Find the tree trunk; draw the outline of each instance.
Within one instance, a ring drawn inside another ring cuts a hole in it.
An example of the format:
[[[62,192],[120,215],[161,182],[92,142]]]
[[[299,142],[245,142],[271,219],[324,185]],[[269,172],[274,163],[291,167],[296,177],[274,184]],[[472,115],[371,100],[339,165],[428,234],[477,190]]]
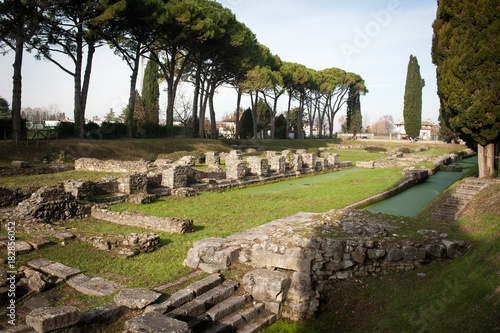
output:
[[[297,139],[301,139],[301,132],[302,122],[302,118],[304,103],[304,97],[302,93],[301,96],[299,104],[298,116],[298,120],[297,131],[298,135]]]
[[[195,84],[193,100],[192,124],[193,130],[193,137],[196,132],[196,128],[199,122],[198,119],[198,103],[200,90],[201,76],[201,59],[199,59],[197,65],[195,81]]]
[[[486,178],[491,177],[495,175],[494,170],[494,144],[490,144],[483,146],[478,144],[478,160],[479,174],[479,178]]]
[[[216,84],[215,82],[210,84],[209,103],[209,108],[211,124],[211,138],[216,140],[217,136],[216,119],[214,105],[213,100],[216,88]]]
[[[239,137],[239,133],[240,129],[239,120],[240,114],[239,116],[241,101],[242,94],[240,89],[237,89],[238,96],[237,97],[236,118],[235,116],[235,138],[238,139]]]
[[[258,92],[255,92],[255,101],[252,101],[252,105],[253,131],[253,138],[256,139],[257,139],[257,108],[258,96]],[[252,92],[250,95],[251,99],[252,100],[252,94],[253,96]]]
[[[205,117],[206,103],[204,103],[205,99],[204,100],[205,93],[204,86],[204,82],[202,82],[200,86],[200,94],[199,99],[200,97],[200,104],[199,102],[200,107],[199,118],[199,134],[200,138],[204,138],[205,132],[204,125]]]
[[[76,37],[77,48],[76,53],[77,53],[76,58],[74,78],[74,116],[76,125],[79,129],[79,137],[84,139],[85,135],[85,129],[84,116],[82,122],[81,97],[81,84],[83,49],[82,32],[79,31]],[[81,25],[77,28],[80,30],[82,29]]]
[[[14,71],[13,76],[13,86],[12,109],[12,120],[13,138],[16,142],[20,139],[21,123],[21,106],[22,84],[22,75],[21,75],[24,44],[22,37],[18,35],[17,37],[15,49],[15,60],[13,66]]]
[[[273,107],[273,109],[271,113],[271,138],[274,139],[275,139],[275,126],[276,114],[278,99],[278,97],[275,97]]]
[[[290,92],[289,96],[288,105],[286,121],[286,138],[284,139],[289,139],[290,121],[290,113],[291,105],[292,95]]]
[[[134,112],[136,100],[136,86],[139,68],[140,55],[140,51],[141,47],[140,43],[137,43],[134,61],[134,66],[131,77],[130,86],[130,90],[128,108],[126,113],[125,122],[127,129],[129,138],[133,136],[133,126]]]

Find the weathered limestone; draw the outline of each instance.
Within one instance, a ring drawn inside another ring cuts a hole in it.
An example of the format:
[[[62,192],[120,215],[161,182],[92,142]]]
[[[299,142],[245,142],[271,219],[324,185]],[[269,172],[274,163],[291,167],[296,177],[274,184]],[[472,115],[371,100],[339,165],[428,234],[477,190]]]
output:
[[[242,152],[241,150],[231,150],[229,154],[227,154],[225,160],[227,165],[227,160],[241,160],[243,159]]]
[[[317,155],[312,153],[304,153],[303,155],[302,153],[303,163],[303,167],[306,168],[315,168],[316,166]]]
[[[14,168],[22,169],[26,168],[29,168],[30,165],[29,162],[23,161],[12,161],[11,164]]]
[[[252,157],[248,157],[247,161],[249,164],[250,169],[252,174],[257,174],[255,175],[260,176],[264,177],[267,176],[269,171],[268,160],[266,159],[250,156]]]
[[[109,280],[99,277],[89,277],[83,274],[80,274],[68,280],[67,283],[72,287],[83,294],[102,297],[110,295],[116,291],[120,289],[125,287],[125,286],[117,282]]]
[[[269,159],[269,169],[279,174],[284,174],[286,170],[286,158],[282,156],[274,156]]]
[[[123,193],[130,194],[134,194],[147,193],[147,187],[148,181],[146,175],[143,173],[132,173],[121,176],[118,180],[118,190]]]
[[[157,231],[171,232],[176,233],[189,233],[193,232],[193,220],[169,217],[160,217],[147,215],[139,212],[133,211],[117,212],[99,208],[94,205],[91,210],[91,216],[98,219],[118,224],[139,227]]]
[[[362,168],[373,169],[374,167],[375,162],[373,161],[357,161],[356,163],[356,167]]]
[[[134,161],[101,160],[92,158],[80,158],[75,161],[75,170],[86,171],[120,172],[131,173],[131,172],[148,173],[152,166],[150,162],[144,160]]]
[[[338,165],[339,163],[339,154],[329,154],[328,157],[328,164],[334,166],[334,167]]]
[[[56,276],[64,280],[66,280],[72,277],[81,273],[81,271],[75,268],[69,267],[61,263],[48,260],[40,259],[42,260],[34,260],[27,263],[29,267],[40,270],[47,274]]]
[[[171,332],[180,333],[192,333],[192,331],[187,323],[170,317],[164,316],[156,312],[149,312],[133,318],[126,321],[124,326],[126,330],[137,332],[162,333],[167,333]]]
[[[242,283],[245,290],[246,291],[251,294],[253,298],[262,301],[266,304],[266,308],[275,313],[279,313],[280,311],[281,304],[287,297],[288,291],[291,285],[291,277],[284,273],[277,271],[272,271],[265,269],[258,269],[244,275]]]
[[[71,194],[75,199],[84,200],[92,200],[94,193],[94,183],[86,180],[69,180],[63,183],[64,191]]]
[[[205,162],[208,166],[209,169],[219,169],[220,167],[220,160],[221,160],[219,152],[211,151],[213,152],[209,152],[205,153]]]
[[[26,321],[27,325],[35,330],[35,331],[40,333],[54,331],[60,329],[62,329],[77,323],[80,317],[80,311],[74,307],[65,306],[61,307],[44,307],[36,309],[26,316]]]
[[[197,196],[197,194],[195,190],[193,188],[189,187],[180,187],[182,188],[177,188],[173,190],[171,194],[176,197],[190,197]]]
[[[190,170],[190,166],[185,164],[173,164],[171,168],[162,171],[162,181],[161,185],[173,188],[186,187],[188,179],[188,171]]]
[[[180,164],[185,164],[191,166],[195,166],[196,164],[196,157],[194,156],[184,156],[178,160],[177,163]]]
[[[226,178],[229,179],[236,179],[234,180],[242,179],[245,177],[246,173],[246,166],[247,162],[242,160],[231,159],[227,159],[226,162],[227,169],[226,170]]]
[[[302,170],[303,166],[303,156],[299,154],[296,154],[292,156],[291,165],[291,169],[294,171],[300,172]]]
[[[131,309],[142,309],[154,302],[162,295],[159,293],[142,288],[128,288],[126,289],[122,289],[119,293],[114,296],[114,300],[116,303]]]
[[[214,267],[223,270],[237,260],[253,267],[273,270],[279,268],[292,272],[286,303],[266,303],[266,308],[294,320],[313,317],[318,308],[320,296],[330,288],[330,281],[358,276],[385,274],[395,271],[405,271],[445,255],[452,258],[459,255],[466,243],[457,241],[453,242],[446,240],[447,235],[432,231],[418,232],[425,237],[420,241],[412,241],[402,238],[394,238],[393,233],[399,228],[361,210],[335,210],[324,214],[300,213],[224,238],[209,238],[194,243],[193,248],[189,250],[185,265],[203,270]],[[252,275],[244,277],[244,284],[252,280]],[[268,281],[261,286],[270,285]],[[255,298],[262,299],[257,296],[252,293]]]

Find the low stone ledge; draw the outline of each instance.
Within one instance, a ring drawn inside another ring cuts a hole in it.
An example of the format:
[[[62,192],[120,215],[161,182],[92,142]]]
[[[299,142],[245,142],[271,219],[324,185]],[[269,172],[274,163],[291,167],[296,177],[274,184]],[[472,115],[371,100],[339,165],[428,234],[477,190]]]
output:
[[[187,219],[168,217],[160,217],[147,215],[139,212],[133,211],[117,212],[104,209],[93,206],[91,210],[91,216],[97,219],[122,225],[139,227],[156,231],[160,231],[174,233],[190,233],[194,231],[193,226],[193,220]]]
[[[61,307],[44,307],[33,310],[30,314],[27,315],[26,320],[27,325],[34,329],[36,332],[41,333],[53,331],[65,328],[77,323],[80,318],[80,311],[74,307],[65,306]]]

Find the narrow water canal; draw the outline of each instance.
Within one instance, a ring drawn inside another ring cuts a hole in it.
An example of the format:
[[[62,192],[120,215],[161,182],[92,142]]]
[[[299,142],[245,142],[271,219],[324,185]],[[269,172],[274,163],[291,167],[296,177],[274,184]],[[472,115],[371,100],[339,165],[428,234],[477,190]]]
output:
[[[276,193],[301,187],[321,182],[325,180],[337,178],[349,174],[363,170],[364,169],[358,168],[352,168],[343,170],[316,175],[290,179],[273,183],[257,186],[252,186],[248,187],[238,190],[238,194],[257,194]]]
[[[422,183],[412,187],[392,197],[366,207],[370,211],[393,215],[413,217],[418,213],[442,192],[462,177],[462,175],[477,164],[477,155],[458,162],[462,167],[462,172],[449,172],[441,171],[432,176]]]

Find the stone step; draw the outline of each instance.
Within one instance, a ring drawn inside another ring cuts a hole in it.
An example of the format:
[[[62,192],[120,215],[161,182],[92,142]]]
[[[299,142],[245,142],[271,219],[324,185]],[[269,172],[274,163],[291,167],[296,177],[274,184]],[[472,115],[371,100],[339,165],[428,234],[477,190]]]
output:
[[[452,204],[461,206],[465,206],[469,201],[470,200],[456,198],[452,197],[451,197],[447,199],[446,203],[448,204]]]
[[[437,213],[433,213],[429,219],[427,220],[432,221],[438,221],[436,222],[445,221],[452,221],[456,218],[455,217],[454,215],[443,214]]]
[[[477,194],[478,192],[477,190],[473,190],[460,187],[460,188],[457,189],[455,193],[458,194],[463,194],[473,196]]]
[[[473,195],[460,193],[456,192],[451,195],[451,197],[456,199],[463,200],[469,202],[473,197]]]
[[[465,182],[465,184],[473,185],[477,185],[484,186],[489,184],[487,183],[489,182],[476,179],[467,179]]]
[[[167,313],[166,315],[173,318],[185,321],[191,320],[199,316],[219,303],[233,295],[239,285],[236,281],[226,280],[220,285],[202,294],[191,301]]]
[[[240,329],[253,320],[259,316],[259,314],[263,312],[265,307],[264,303],[260,302],[255,302],[251,307],[245,308],[221,321],[218,326],[229,327],[231,328],[231,331],[236,331]]]
[[[443,215],[453,215],[453,216],[459,212],[459,210],[454,208],[448,208],[441,206],[436,210],[436,213]]]
[[[465,183],[460,185],[461,188],[470,190],[479,191],[481,190],[486,186],[484,185],[471,184]]]
[[[245,296],[233,296],[219,303],[206,312],[207,314],[213,322],[217,322],[235,312],[243,307],[249,299]]]
[[[128,196],[127,194],[117,193],[113,194],[110,194],[110,195],[94,197],[93,201],[98,204],[107,204],[112,205],[125,202],[127,200]]]
[[[195,282],[183,289],[173,294],[168,298],[164,301],[160,303],[150,305],[145,309],[145,313],[155,311],[164,314],[169,311],[171,311],[183,305],[210,290],[221,284],[222,280],[219,274],[213,274],[201,280]]]
[[[239,333],[256,333],[260,330],[272,324],[276,321],[277,317],[276,314],[271,314],[267,315],[262,318],[260,318],[253,320],[242,328],[237,331]]]
[[[461,211],[465,206],[464,204],[453,202],[448,202],[448,201],[439,206],[439,209],[449,209],[457,211]]]

